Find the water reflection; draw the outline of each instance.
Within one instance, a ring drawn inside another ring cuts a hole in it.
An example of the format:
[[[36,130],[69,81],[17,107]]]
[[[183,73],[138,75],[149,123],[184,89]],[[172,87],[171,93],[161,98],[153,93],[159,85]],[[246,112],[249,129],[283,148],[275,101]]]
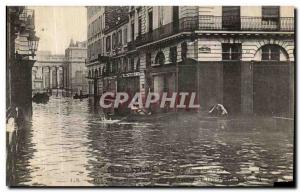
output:
[[[201,118],[195,115],[186,114],[176,115],[170,118],[166,117],[161,120],[144,123],[123,121],[109,124],[101,122],[101,109],[93,106],[93,101],[87,99],[82,101],[69,99],[51,98],[48,104],[33,104],[33,122],[19,127],[19,133],[16,137],[16,149],[10,154],[11,172],[9,179],[11,185],[86,186],[92,185],[105,186],[141,186],[145,185],[158,186],[181,186],[220,186],[227,185],[258,186],[273,185],[273,181],[285,181],[292,180],[293,170],[293,127],[275,127],[270,119],[261,119],[256,121],[236,119],[228,120]]]

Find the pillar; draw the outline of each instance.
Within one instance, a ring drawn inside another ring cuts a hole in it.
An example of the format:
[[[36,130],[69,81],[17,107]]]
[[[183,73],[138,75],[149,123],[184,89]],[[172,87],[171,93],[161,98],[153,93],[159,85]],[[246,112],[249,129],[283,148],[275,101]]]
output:
[[[59,73],[58,67],[55,67],[55,71],[56,77],[55,82],[55,86],[58,90],[59,86],[58,83],[59,79],[58,81],[59,76],[58,71]]]
[[[49,68],[49,87],[51,90],[52,86],[52,71],[50,66]]]

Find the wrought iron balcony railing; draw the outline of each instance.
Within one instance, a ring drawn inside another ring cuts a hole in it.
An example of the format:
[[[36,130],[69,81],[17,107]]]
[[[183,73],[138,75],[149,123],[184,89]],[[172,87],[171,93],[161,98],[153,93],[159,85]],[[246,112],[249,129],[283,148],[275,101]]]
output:
[[[35,26],[35,22],[33,21],[35,21],[34,10],[30,9],[24,9],[22,13],[21,13],[19,17],[21,24],[21,26],[25,28],[30,30],[34,30]]]
[[[177,22],[172,22],[162,26],[150,32],[141,35],[136,38],[135,43],[136,46],[140,46],[150,42],[156,41],[175,34],[181,32],[204,31],[267,31],[265,32],[274,31],[279,31],[283,32],[294,31],[294,17],[265,18],[261,17],[239,17],[241,18],[233,17],[211,16],[194,16],[192,17],[186,17],[182,18]]]

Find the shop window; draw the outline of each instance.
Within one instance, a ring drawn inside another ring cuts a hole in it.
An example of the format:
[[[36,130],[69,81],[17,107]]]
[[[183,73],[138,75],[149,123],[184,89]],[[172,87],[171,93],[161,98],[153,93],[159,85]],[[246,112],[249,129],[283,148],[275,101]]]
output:
[[[163,65],[165,62],[165,57],[162,51],[159,51],[156,56],[155,61],[156,64]]]
[[[262,60],[270,60],[279,61],[280,59],[280,47],[276,45],[266,45],[262,47]]]
[[[222,46],[222,60],[240,60],[242,55],[241,50],[241,44],[239,43],[223,43]]]

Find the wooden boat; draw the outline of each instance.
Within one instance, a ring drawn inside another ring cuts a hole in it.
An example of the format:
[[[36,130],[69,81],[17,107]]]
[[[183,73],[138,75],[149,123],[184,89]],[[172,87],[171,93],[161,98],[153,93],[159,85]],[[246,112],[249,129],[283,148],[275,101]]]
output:
[[[85,95],[77,95],[73,96],[73,99],[81,99],[88,98],[90,96],[87,94]]]
[[[44,103],[44,104],[48,102],[49,101],[49,97],[51,97],[46,93],[37,93],[32,97],[32,101],[36,103]]]

